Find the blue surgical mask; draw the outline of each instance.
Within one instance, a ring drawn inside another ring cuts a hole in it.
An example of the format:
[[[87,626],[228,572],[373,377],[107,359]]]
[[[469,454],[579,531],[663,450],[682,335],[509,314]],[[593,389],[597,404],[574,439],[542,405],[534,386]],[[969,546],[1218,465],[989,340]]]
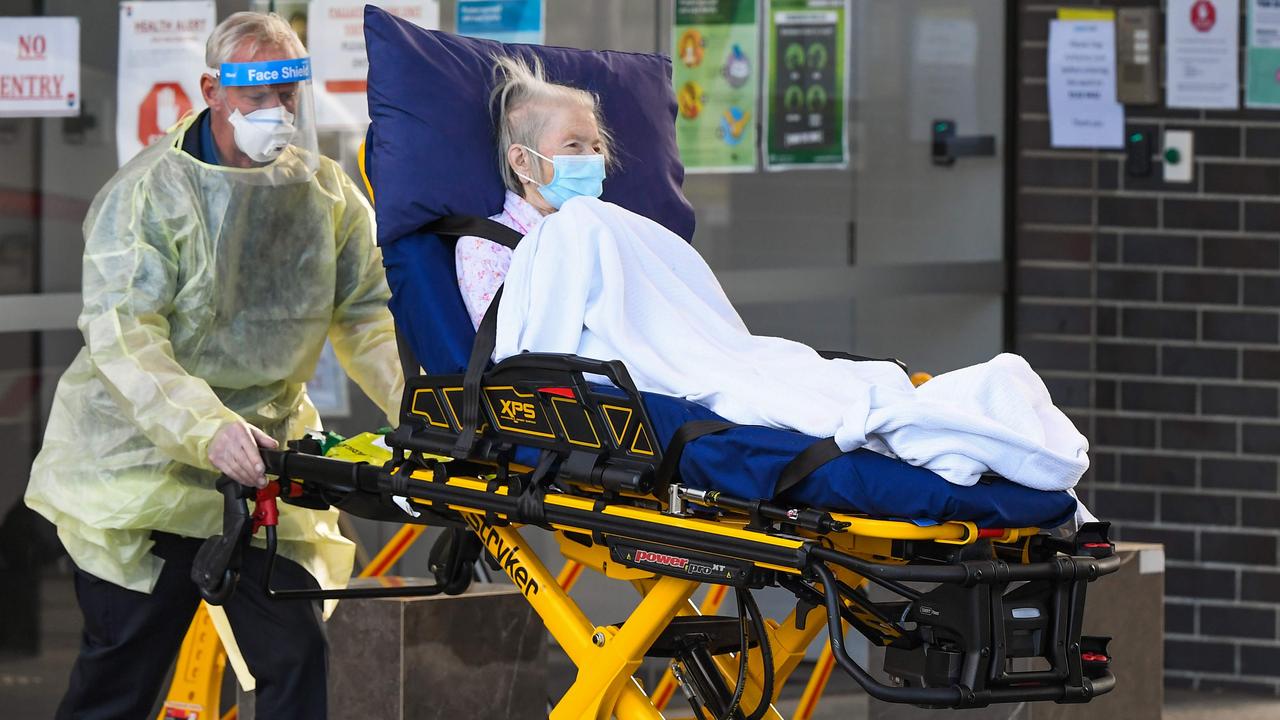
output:
[[[521,178],[539,185],[538,190],[549,205],[558,210],[570,198],[580,196],[599,197],[602,193],[605,176],[605,158],[600,154],[580,155],[556,155],[551,159],[526,146],[521,146],[534,155],[552,163],[553,175],[550,182],[543,184],[529,178],[516,174]]]

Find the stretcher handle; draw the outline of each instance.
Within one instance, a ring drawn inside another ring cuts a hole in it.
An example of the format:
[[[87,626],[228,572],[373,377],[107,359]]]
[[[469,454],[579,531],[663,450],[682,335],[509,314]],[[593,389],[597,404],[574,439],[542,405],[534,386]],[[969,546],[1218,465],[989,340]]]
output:
[[[841,600],[839,594],[839,585],[833,573],[821,561],[810,566],[823,586],[827,611],[828,631],[831,650],[838,664],[871,696],[882,701],[908,704],[957,706],[965,700],[962,688],[958,686],[946,688],[914,688],[890,686],[876,680],[872,675],[850,658],[844,646]]]
[[[382,468],[374,465],[337,460],[291,448],[287,449],[260,449],[266,474],[277,476],[282,482],[291,481],[296,477],[313,479],[336,486],[344,490],[364,489],[371,490],[375,488]]]
[[[216,482],[216,489],[223,495],[223,532],[206,539],[199,549],[192,565],[191,576],[201,595],[211,605],[221,605],[231,597],[238,579],[242,553],[251,533],[251,518],[246,501],[256,493],[255,489],[243,485],[223,474]]]
[[[505,359],[493,367],[492,372],[513,369],[533,369],[601,375],[608,378],[621,389],[633,394],[639,393],[624,363],[618,360],[598,360],[565,353],[542,353],[524,352]]]

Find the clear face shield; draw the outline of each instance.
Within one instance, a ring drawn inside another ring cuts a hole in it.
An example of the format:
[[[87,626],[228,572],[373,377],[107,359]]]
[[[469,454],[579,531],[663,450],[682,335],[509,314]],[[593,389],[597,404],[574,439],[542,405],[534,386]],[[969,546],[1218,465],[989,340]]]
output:
[[[309,57],[256,62],[224,63],[219,68],[219,81],[222,87],[236,146],[257,166],[273,165],[273,169],[284,171],[306,169],[308,176],[318,168],[319,158]]]

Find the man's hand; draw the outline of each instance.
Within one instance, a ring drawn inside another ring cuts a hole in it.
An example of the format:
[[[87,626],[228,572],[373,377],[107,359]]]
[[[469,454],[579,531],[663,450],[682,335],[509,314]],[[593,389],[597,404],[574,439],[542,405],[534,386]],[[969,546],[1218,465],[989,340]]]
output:
[[[257,428],[244,421],[238,421],[222,426],[208,445],[208,458],[215,468],[246,487],[264,487],[266,483],[265,471],[259,448],[277,449],[279,443]]]

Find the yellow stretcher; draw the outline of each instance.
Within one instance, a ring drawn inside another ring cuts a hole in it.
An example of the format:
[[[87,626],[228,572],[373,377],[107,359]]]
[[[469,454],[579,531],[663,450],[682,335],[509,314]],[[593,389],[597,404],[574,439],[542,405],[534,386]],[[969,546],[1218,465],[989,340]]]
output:
[[[751,501],[659,482],[661,454],[640,457],[616,441],[656,435],[647,427],[610,434],[582,370],[626,373],[621,366],[576,357],[527,355],[476,376],[430,376],[410,379],[390,456],[378,454],[367,438],[347,444],[342,459],[317,457],[318,445],[299,441],[288,451],[263,454],[275,480],[261,501],[330,504],[358,516],[405,524],[360,574],[366,578],[387,572],[430,524],[452,528],[445,537],[455,561],[445,564],[432,588],[346,590],[321,595],[347,597],[463,591],[474,555],[484,552],[513,580],[579,670],[577,680],[555,706],[551,718],[658,718],[677,696],[688,698],[697,717],[781,718],[773,704],[814,638],[824,631],[829,639],[806,683],[794,719],[811,717],[836,666],[846,671],[875,698],[934,707],[969,707],[1024,701],[1085,702],[1114,688],[1105,638],[1083,635],[1081,624],[1088,583],[1118,568],[1105,523],[1085,527],[1068,539],[1029,528],[989,530],[962,521],[930,526]],[[225,656],[202,611],[191,626],[162,718],[216,717]],[[226,480],[225,532],[213,539],[196,579],[208,599],[219,603],[235,588],[237,555],[255,529],[239,487]],[[517,393],[532,411],[557,417],[557,437],[532,443],[564,462],[575,449],[574,467],[562,467],[549,482],[544,469],[510,462],[509,448],[532,442],[507,430],[491,405],[474,401],[481,395]],[[592,623],[567,594],[585,568],[633,586],[645,598],[621,626]],[[895,685],[881,684],[847,655],[842,638],[850,627],[886,649],[885,666]],[[783,586],[797,595],[797,608],[784,619],[766,619],[750,612],[750,587]],[[566,562],[556,578],[525,541],[524,532],[553,531]],[[646,655],[670,657],[670,668],[650,693],[631,678]],[[587,424],[578,430],[615,441],[585,458],[564,424],[578,413]],[[740,594],[738,618],[716,617],[732,588]],[[899,596],[896,602],[872,602],[864,590],[870,582]],[[1038,657],[1048,669],[1016,672],[1014,662]],[[631,405],[643,425],[645,413],[637,396],[612,405]],[[689,599],[704,582],[711,587],[700,606]],[[410,519],[393,499],[410,503],[420,517]],[[459,437],[475,434],[460,458]]]
[[[542,439],[536,467],[512,462],[512,440],[485,404],[466,453],[458,453],[464,384],[457,376],[427,376],[409,380],[399,428],[386,439],[392,456],[384,463],[323,458],[315,441],[295,441],[287,451],[263,451],[272,483],[257,496],[228,480],[218,483],[226,501],[223,533],[206,541],[192,574],[207,601],[217,604],[231,595],[238,579],[239,556],[256,527],[247,502],[325,504],[372,520],[446,527],[435,585],[413,588],[354,588],[332,591],[270,591],[279,597],[368,597],[462,592],[470,580],[475,559],[483,553],[510,578],[578,670],[575,682],[555,704],[550,718],[659,718],[679,692],[700,718],[781,718],[772,704],[820,632],[829,640],[802,698],[800,717],[809,715],[834,666],[846,672],[875,698],[930,707],[964,708],[1011,702],[1085,702],[1114,688],[1105,638],[1086,636],[1081,628],[1087,584],[1119,566],[1103,524],[1087,525],[1070,538],[1026,528],[987,530],[962,521],[927,526],[735,498],[661,481],[660,457],[646,463],[616,449],[569,460],[564,437]],[[512,366],[502,362],[478,379],[478,390],[505,392],[524,383],[552,390],[534,408],[604,427],[584,373],[599,370],[571,360],[524,357]],[[566,591],[583,567],[634,587],[643,598],[625,622],[611,625],[588,619]],[[885,669],[894,682],[881,683],[849,656],[843,640],[849,627],[885,648]],[[783,587],[796,596],[796,608],[783,619],[764,618],[754,603],[752,588]],[[525,539],[528,532],[552,532],[569,563],[557,578]],[[647,656],[669,659],[671,674],[648,692],[632,677]],[[378,570],[416,529],[405,529],[366,571]],[[737,617],[714,615],[732,588]],[[873,601],[865,590],[869,582],[897,597],[892,601]],[[699,607],[690,600],[702,583],[716,588]],[[275,553],[274,526],[265,526],[268,553]],[[1028,658],[1040,658],[1038,670],[1021,669]]]

